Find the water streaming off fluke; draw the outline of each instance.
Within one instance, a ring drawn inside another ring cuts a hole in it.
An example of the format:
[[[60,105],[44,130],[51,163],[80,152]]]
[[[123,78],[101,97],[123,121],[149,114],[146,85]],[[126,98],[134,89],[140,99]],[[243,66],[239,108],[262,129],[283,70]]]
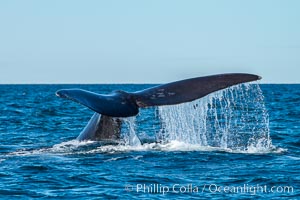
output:
[[[135,124],[136,117],[127,117],[129,118],[124,118],[123,120],[126,131],[126,134],[122,134],[125,145],[136,146],[142,145],[141,144],[140,139],[138,137],[136,133],[136,122]]]
[[[195,144],[205,146],[217,147],[235,150],[248,151],[252,148],[266,150],[271,149],[272,145],[269,133],[269,119],[267,111],[265,107],[263,94],[258,84],[243,84],[220,91],[216,92],[205,97],[192,102],[171,106],[164,106],[158,107],[159,116],[162,126],[158,136],[162,143],[167,143],[174,140],[183,142],[189,144]]]

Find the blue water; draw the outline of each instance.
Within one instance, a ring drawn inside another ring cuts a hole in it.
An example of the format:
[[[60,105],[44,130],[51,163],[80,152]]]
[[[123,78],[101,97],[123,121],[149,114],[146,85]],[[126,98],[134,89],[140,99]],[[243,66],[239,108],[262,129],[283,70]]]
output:
[[[276,199],[300,199],[300,132],[299,128],[300,110],[300,85],[260,85],[261,92],[257,85],[217,93],[197,101],[177,106],[145,109],[135,118],[129,118],[124,122],[122,139],[119,144],[104,144],[100,142],[78,142],[74,140],[87,123],[93,112],[78,104],[55,96],[55,91],[64,88],[80,88],[102,93],[106,93],[118,89],[133,91],[149,87],[149,85],[0,85],[0,191],[0,199],[29,199],[33,198],[50,199],[199,199],[207,198],[224,199],[255,199],[259,198]],[[266,186],[266,191],[260,188]],[[240,191],[233,189],[240,187]],[[289,186],[289,192],[285,186]]]

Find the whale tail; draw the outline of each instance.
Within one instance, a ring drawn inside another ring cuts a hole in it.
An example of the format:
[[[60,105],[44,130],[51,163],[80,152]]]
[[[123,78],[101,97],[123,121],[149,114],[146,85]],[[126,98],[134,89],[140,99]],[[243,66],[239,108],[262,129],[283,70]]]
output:
[[[119,137],[121,125],[120,118],[134,116],[139,113],[139,108],[167,105],[173,105],[192,101],[198,99],[216,91],[224,89],[234,85],[258,80],[262,77],[252,74],[232,73],[234,74],[224,74],[188,79],[160,85],[140,91],[130,93],[123,91],[115,91],[109,94],[103,95],[80,89],[65,89],[57,91],[56,95],[62,98],[66,98],[83,105],[96,112],[79,138],[81,140],[89,139],[94,140],[100,140],[113,137],[118,139]],[[93,128],[86,128],[88,127],[95,127]]]
[[[120,139],[121,125],[121,121],[120,119],[98,114],[99,113],[94,113],[94,114],[91,118],[86,126],[82,131],[77,138],[77,140],[81,141],[86,140],[95,140],[100,141],[107,140],[111,141],[112,140],[116,140]]]

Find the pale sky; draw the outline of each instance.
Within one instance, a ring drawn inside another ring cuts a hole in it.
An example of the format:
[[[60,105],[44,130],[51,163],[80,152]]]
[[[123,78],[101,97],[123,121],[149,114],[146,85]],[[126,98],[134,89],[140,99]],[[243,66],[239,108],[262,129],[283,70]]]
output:
[[[174,0],[76,0],[0,0],[0,83],[162,83],[187,78],[221,73],[236,72],[244,72],[257,74],[263,77],[262,83],[300,83],[300,0],[182,0],[178,1]]]

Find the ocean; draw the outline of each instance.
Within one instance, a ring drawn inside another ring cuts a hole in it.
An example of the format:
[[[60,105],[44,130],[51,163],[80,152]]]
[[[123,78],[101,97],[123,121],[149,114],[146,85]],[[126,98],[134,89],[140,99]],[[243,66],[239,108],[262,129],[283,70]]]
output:
[[[68,100],[56,97],[55,92],[60,89],[71,88],[79,88],[101,93],[108,93],[114,90],[137,91],[154,85],[140,84],[67,85],[0,85],[0,199],[174,199],[300,199],[300,85],[296,84],[258,84],[245,84],[214,93],[195,101],[178,105],[141,109],[139,116],[123,119],[121,140],[116,143],[108,143],[88,141],[78,142],[76,138],[94,113],[85,107]]]

